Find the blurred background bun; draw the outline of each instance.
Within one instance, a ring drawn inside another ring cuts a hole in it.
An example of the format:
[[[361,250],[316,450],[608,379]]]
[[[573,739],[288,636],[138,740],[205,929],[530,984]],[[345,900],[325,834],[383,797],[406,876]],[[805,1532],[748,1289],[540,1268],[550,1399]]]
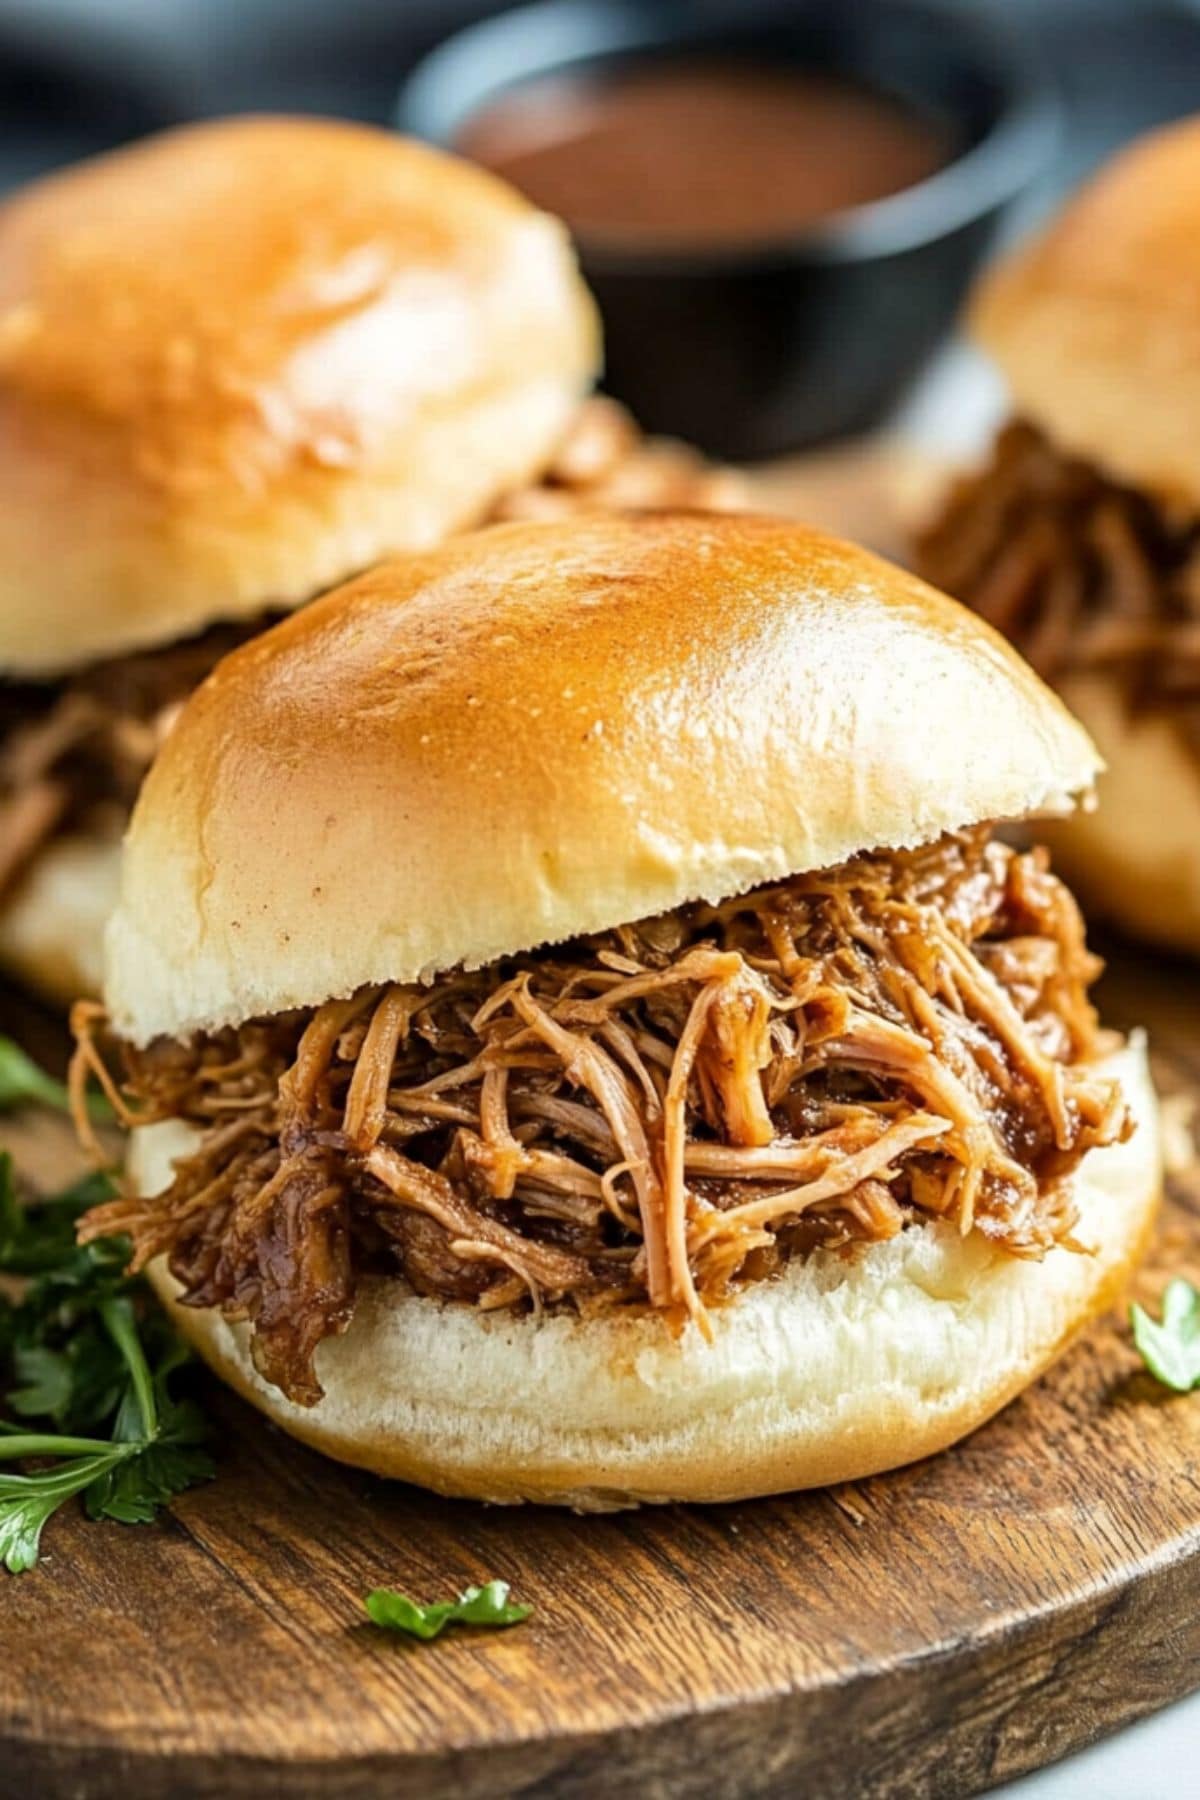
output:
[[[970,604],[1011,637],[1089,728],[1108,764],[1097,809],[1047,833],[1057,861],[1093,915],[1157,944],[1200,955],[1200,526],[1200,117],[1166,127],[1123,150],[1077,193],[1040,233],[1019,244],[983,278],[970,309],[969,326],[1001,376],[1012,412],[981,471],[956,483],[919,538],[917,563],[926,577]]]
[[[1073,198],[1044,231],[1005,257],[983,278],[970,310],[970,329],[1004,376],[1015,412],[1037,425],[1060,448],[1164,503],[1200,512],[1200,152],[1200,116],[1168,127],[1126,148]]]
[[[104,656],[185,636],[211,623],[293,606],[385,553],[427,545],[483,516],[500,496],[534,476],[549,459],[599,368],[598,324],[563,228],[482,170],[384,131],[315,118],[247,118],[185,128],[52,177],[10,199],[0,212],[0,669],[44,676]]]

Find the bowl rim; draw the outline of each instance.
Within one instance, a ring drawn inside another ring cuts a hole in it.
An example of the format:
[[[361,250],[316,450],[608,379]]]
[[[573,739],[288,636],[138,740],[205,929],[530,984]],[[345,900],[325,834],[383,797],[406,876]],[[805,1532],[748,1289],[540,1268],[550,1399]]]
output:
[[[963,9],[957,0],[873,0],[880,13],[930,22],[956,38],[963,56],[998,84],[997,117],[979,140],[923,180],[880,199],[840,210],[795,232],[750,238],[732,244],[674,243],[666,247],[609,234],[574,232],[589,267],[595,272],[697,274],[801,260],[826,264],[855,263],[900,255],[945,238],[986,217],[1015,197],[1045,164],[1060,134],[1061,108],[1056,86],[1027,40],[993,13]],[[463,122],[507,89],[596,59],[644,50],[692,49],[774,27],[786,30],[787,18],[750,5],[701,14],[681,0],[530,0],[453,32],[418,61],[399,88],[390,116],[395,128],[450,150]],[[464,70],[472,74],[465,103],[460,97]],[[474,73],[481,65],[490,71],[482,84]]]

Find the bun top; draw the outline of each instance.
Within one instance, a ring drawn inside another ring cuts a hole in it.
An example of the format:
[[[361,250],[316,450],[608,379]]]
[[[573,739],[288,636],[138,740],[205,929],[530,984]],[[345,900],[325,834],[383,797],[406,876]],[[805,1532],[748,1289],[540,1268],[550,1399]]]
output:
[[[117,1030],[140,1042],[320,1002],[368,983],[408,979],[652,915],[698,897],[716,899],[874,847],[912,845],[977,821],[1065,809],[1092,784],[1101,762],[1083,729],[1001,638],[969,611],[870,554],[789,523],[746,515],[634,514],[494,527],[371,571],[232,653],[190,699],[145,784],[127,838],[120,898],[108,932],[107,998]]]
[[[213,622],[295,605],[388,553],[426,546],[484,517],[497,497],[541,471],[598,367],[598,325],[563,228],[483,170],[385,131],[335,121],[265,117],[220,121],[173,131],[34,184],[0,206],[0,673],[43,674],[187,635]]]
[[[1073,199],[1048,229],[998,264],[978,288],[971,315],[972,329],[1008,378],[1017,410],[1040,426],[1061,448],[1095,463],[1111,477],[1191,508],[1200,506],[1200,202],[1200,122],[1199,116],[1148,135],[1117,156]]]

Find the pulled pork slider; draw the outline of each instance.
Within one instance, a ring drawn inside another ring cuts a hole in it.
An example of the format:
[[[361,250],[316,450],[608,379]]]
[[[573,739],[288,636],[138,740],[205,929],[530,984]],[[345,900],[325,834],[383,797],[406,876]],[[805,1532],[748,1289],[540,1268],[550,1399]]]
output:
[[[184,1330],[215,1368],[286,1429],[337,1457],[453,1494],[601,1507],[641,1500],[722,1500],[861,1476],[937,1450],[972,1429],[1030,1381],[1121,1285],[1149,1227],[1158,1184],[1157,1133],[1142,1048],[1100,1032],[1086,992],[1096,972],[1075,903],[1039,851],[1014,853],[989,822],[1063,810],[1089,791],[1099,763],[1087,735],[1005,643],[969,612],[869,554],[788,524],[745,516],[633,515],[496,526],[366,574],[228,657],[189,702],[147,781],[132,822],[108,948],[107,1010],[76,1008],[75,1101],[96,1073],[132,1132],[128,1192],[88,1216],[86,1235],[126,1231]]]
[[[232,644],[386,553],[438,543],[449,531],[480,523],[511,492],[543,476],[595,376],[599,353],[596,317],[563,228],[482,170],[384,131],[316,119],[246,118],[177,130],[37,183],[0,206],[0,957],[49,991],[71,995],[98,984],[101,924],[115,891],[116,847],[140,780],[179,702]]]
[[[1200,953],[1200,306],[1200,118],[1157,132],[1120,154],[1034,243],[1019,250],[984,280],[973,307],[974,330],[1007,379],[1016,409],[983,472],[960,482],[918,546],[918,567],[930,580],[970,604],[1010,637],[1088,725],[1109,765],[1099,807],[1051,837],[1057,860],[1093,910],[1165,946]]]

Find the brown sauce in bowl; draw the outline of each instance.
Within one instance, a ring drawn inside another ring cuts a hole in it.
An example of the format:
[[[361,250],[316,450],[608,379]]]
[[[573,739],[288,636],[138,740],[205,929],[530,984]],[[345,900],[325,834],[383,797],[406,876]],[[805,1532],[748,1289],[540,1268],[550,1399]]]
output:
[[[464,125],[456,149],[506,178],[535,203],[565,219],[578,235],[593,240],[715,247],[785,239],[833,213],[886,197],[927,178],[950,160],[952,145],[935,123],[891,96],[825,73],[701,59],[646,62],[623,66],[611,74],[547,77],[529,82],[494,101]]]

